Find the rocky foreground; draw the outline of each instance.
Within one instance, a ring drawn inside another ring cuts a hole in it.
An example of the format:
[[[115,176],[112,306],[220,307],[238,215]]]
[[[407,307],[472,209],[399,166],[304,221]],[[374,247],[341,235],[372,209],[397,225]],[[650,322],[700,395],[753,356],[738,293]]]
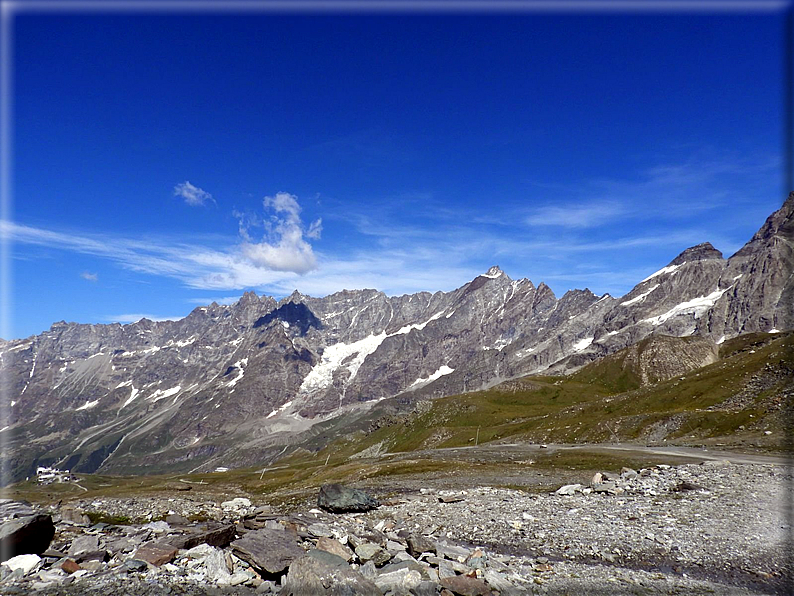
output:
[[[353,493],[353,501],[341,504],[329,497],[289,513],[242,497],[213,503],[185,492],[174,498],[102,499],[40,509],[11,500],[0,503],[0,543],[8,546],[12,531],[29,524],[23,536],[37,553],[18,554],[0,565],[0,594],[186,594],[274,594],[293,596],[323,593],[344,595],[487,596],[519,594],[766,594],[791,593],[790,469],[778,465],[707,463],[599,473],[551,493],[535,494],[501,488],[479,487],[464,491],[424,488],[377,500]],[[92,523],[90,519],[120,520],[122,516],[138,523]]]

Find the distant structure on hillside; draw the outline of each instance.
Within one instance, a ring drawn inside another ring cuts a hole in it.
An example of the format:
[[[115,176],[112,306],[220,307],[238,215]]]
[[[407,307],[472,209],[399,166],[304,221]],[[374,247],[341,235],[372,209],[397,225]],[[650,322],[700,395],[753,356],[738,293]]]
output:
[[[36,472],[38,484],[47,484],[69,482],[76,481],[76,477],[69,471],[65,471],[54,468],[44,467],[38,467]]]

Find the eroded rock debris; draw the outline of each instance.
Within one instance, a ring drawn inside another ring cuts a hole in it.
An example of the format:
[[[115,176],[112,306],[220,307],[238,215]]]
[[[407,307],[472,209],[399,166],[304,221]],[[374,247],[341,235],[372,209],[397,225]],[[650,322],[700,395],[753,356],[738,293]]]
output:
[[[792,472],[779,465],[708,462],[701,465],[659,466],[638,470],[605,471],[554,491],[536,494],[503,488],[477,487],[466,490],[423,489],[390,496],[376,509],[364,512],[336,514],[313,507],[311,502],[291,513],[241,498],[219,503],[200,501],[196,497],[99,499],[41,508],[7,500],[0,502],[1,530],[32,516],[53,516],[55,531],[46,548],[11,556],[0,565],[0,594],[38,594],[46,596],[73,594],[276,594],[294,596],[320,594],[389,596],[505,596],[525,594],[785,594],[791,573],[788,547],[792,532],[782,512]],[[129,523],[91,523],[89,516],[117,517],[121,512],[137,521]]]

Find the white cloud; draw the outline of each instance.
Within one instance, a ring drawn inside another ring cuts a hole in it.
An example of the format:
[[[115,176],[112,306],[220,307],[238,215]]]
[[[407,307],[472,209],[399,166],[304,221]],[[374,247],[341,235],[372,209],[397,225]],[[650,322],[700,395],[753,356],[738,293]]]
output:
[[[215,202],[211,194],[196,186],[187,181],[175,185],[174,190],[174,196],[180,197],[184,199],[186,204],[193,206],[202,206],[209,202]]]
[[[303,274],[316,268],[317,261],[311,246],[303,236],[313,239],[318,238],[321,230],[321,220],[314,221],[306,232],[300,216],[301,209],[296,196],[281,191],[274,196],[265,197],[263,201],[264,208],[273,212],[272,218],[264,224],[268,233],[266,239],[258,243],[252,243],[247,229],[243,230],[243,222],[241,218],[241,231],[244,241],[241,247],[243,256],[257,267],[271,270]]]
[[[81,274],[80,272],[80,277],[84,279],[89,281],[94,282],[98,281],[98,273],[83,272]]]

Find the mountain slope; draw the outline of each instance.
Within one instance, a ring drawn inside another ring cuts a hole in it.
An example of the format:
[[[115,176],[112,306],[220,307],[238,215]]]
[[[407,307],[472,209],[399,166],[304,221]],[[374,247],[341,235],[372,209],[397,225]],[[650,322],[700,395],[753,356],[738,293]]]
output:
[[[61,322],[36,337],[0,343],[0,361],[10,400],[0,427],[5,469],[11,479],[29,475],[37,465],[47,463],[79,471],[128,472],[207,469],[270,460],[297,441],[313,435],[318,440],[382,400],[398,396],[397,404],[485,389],[506,380],[543,372],[572,372],[591,362],[656,335],[696,337],[718,344],[747,331],[767,332],[794,328],[793,193],[742,249],[727,260],[708,243],[689,248],[622,298],[595,295],[588,290],[571,290],[558,299],[546,284],[513,279],[495,266],[454,291],[392,296],[373,290],[345,290],[320,299],[296,293],[280,301],[248,292],[233,306],[201,306],[179,321],[152,322],[145,319],[129,325],[85,325]],[[635,358],[661,362],[664,341],[648,352],[639,346]],[[646,378],[663,378],[679,369],[644,367]]]

